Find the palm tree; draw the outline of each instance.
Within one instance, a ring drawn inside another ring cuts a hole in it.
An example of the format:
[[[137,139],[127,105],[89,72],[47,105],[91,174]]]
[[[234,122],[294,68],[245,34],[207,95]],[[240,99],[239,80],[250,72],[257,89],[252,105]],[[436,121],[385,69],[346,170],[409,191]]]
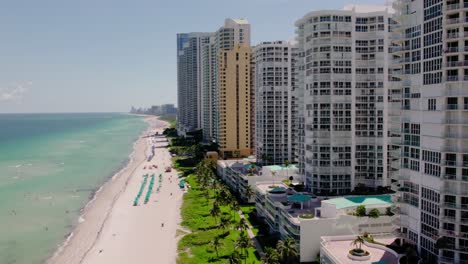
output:
[[[363,249],[361,249],[363,242],[364,244],[364,240],[361,236],[357,236],[356,239],[354,239],[351,243],[351,245],[358,247],[356,248],[359,249],[360,251]]]
[[[211,243],[214,249],[215,249],[216,255],[219,258],[218,250],[223,244],[220,238],[218,237],[220,236],[216,236],[212,242],[213,243]]]
[[[215,223],[217,221],[217,217],[219,216],[221,212],[219,206],[215,201],[213,204],[213,206],[210,210],[210,215],[215,219]]]
[[[230,223],[230,221],[228,217],[221,217],[220,223],[219,227],[220,225],[220,227],[223,231],[229,227]]]
[[[227,191],[225,187],[220,187],[219,191],[216,193],[215,200],[220,203],[218,204],[224,205],[228,205],[232,200],[232,196],[228,190]],[[223,186],[222,184],[221,186]]]
[[[246,218],[241,218],[239,222],[236,225],[236,229],[240,230],[241,231],[247,230],[249,227],[246,220],[244,219]]]
[[[290,165],[290,161],[289,160],[285,160],[284,163],[284,165],[283,170],[284,168],[288,169],[289,165]],[[288,171],[287,169],[286,173],[287,178],[286,176],[287,180],[289,178],[288,175],[289,174]],[[284,173],[283,174],[284,176]]]
[[[215,180],[214,179],[211,185],[213,191],[216,195],[216,192],[219,188],[219,183]]]
[[[265,154],[263,154],[262,157],[262,165],[264,166],[269,164],[270,161],[271,163],[271,157]]]
[[[239,253],[236,249],[229,257],[229,264],[237,264],[241,263],[241,258]]]
[[[261,260],[263,264],[280,264],[280,259],[277,251],[274,249],[270,247],[266,247],[264,251],[264,255],[262,256]]]
[[[237,201],[233,199],[232,201],[231,199],[230,207],[232,211],[234,214],[234,220],[236,220],[236,214],[238,214],[238,212],[240,209],[240,207]]]
[[[275,177],[277,172],[275,171],[270,172],[272,173],[273,181],[273,186],[276,187]]]
[[[286,263],[293,263],[295,262],[298,255],[298,248],[295,240],[294,240],[290,238],[286,238],[288,239],[278,241],[277,246],[277,250],[282,261]]]
[[[254,192],[251,186],[249,185],[248,185],[245,192],[245,196],[247,199],[247,204],[253,196],[254,194]]]
[[[252,243],[250,239],[245,232],[241,232],[239,237],[237,241],[236,242],[236,247],[241,248],[242,251],[245,258],[245,263],[247,262],[248,252],[248,250],[247,249],[252,246]]]

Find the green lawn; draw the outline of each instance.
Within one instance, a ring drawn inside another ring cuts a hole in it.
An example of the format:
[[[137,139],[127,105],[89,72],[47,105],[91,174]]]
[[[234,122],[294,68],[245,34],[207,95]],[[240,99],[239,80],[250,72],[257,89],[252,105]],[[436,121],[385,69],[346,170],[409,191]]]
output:
[[[217,223],[214,218],[210,216],[209,212],[213,202],[212,195],[207,200],[203,191],[198,189],[197,183],[194,179],[195,175],[190,175],[186,180],[191,187],[188,192],[184,197],[182,208],[182,225],[193,232],[186,235],[178,243],[179,257],[177,263],[181,263],[185,264],[190,263],[227,263],[230,255],[234,250],[235,246],[235,242],[239,236],[240,232],[234,229],[234,222],[233,220],[231,226],[224,231],[217,227]],[[249,248],[247,261],[243,260],[242,263],[260,263],[255,254],[255,248]],[[216,236],[221,236],[222,246],[218,249],[219,259],[216,254],[211,243]],[[223,215],[235,215],[228,206],[221,206],[221,211]],[[234,218],[239,222],[239,215]]]
[[[243,211],[244,216],[248,222],[252,227],[252,232],[253,230],[254,235],[257,235],[259,231],[257,225],[258,227],[258,224],[255,219],[251,217],[255,208],[255,205],[242,205],[241,208],[242,213]]]

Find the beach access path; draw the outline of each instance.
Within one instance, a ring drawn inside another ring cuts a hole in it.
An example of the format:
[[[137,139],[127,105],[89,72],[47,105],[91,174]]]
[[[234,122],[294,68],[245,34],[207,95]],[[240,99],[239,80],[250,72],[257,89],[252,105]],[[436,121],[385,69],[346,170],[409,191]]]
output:
[[[177,244],[176,231],[179,227],[183,192],[178,186],[178,176],[176,171],[165,172],[165,168],[171,165],[171,156],[166,147],[167,143],[164,137],[149,137],[140,139],[137,145],[134,159],[135,165],[134,169],[129,171],[127,177],[120,175],[117,179],[123,181],[116,186],[105,186],[101,192],[105,192],[107,187],[121,189],[113,198],[106,195],[106,199],[113,199],[113,203],[102,208],[96,208],[99,204],[99,200],[104,198],[99,194],[89,211],[94,210],[101,212],[93,212],[99,216],[96,221],[88,211],[84,213],[85,222],[78,225],[74,235],[62,252],[52,259],[51,263],[117,264],[122,263],[175,263],[177,256]],[[168,123],[154,119],[150,120],[152,128],[149,134],[161,133]],[[143,179],[144,174],[149,174],[148,180],[137,206],[132,206]],[[152,173],[155,174],[154,187],[148,203],[144,203]],[[151,152],[151,145],[155,146],[155,155],[150,163],[146,159]],[[82,225],[91,222],[95,225],[86,229]],[[155,165],[159,168],[148,169],[150,165]],[[162,182],[159,181],[159,174],[162,174]],[[160,185],[159,192],[156,191]]]

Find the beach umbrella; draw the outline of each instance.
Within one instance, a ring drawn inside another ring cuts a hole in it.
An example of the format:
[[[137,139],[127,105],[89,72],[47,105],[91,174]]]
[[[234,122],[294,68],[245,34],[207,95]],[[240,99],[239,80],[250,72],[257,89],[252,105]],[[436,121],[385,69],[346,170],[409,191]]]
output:
[[[294,195],[287,197],[288,201],[301,203],[301,209],[303,209],[303,203],[311,200],[311,197],[307,195],[301,194],[294,194]]]

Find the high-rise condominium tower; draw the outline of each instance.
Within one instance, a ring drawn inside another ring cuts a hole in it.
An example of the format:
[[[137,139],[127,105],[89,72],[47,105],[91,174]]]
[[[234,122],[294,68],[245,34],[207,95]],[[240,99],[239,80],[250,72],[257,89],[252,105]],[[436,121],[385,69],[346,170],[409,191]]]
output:
[[[399,192],[400,222],[400,235],[407,240],[417,244],[420,255],[430,263],[468,263],[468,62],[468,0],[400,0],[393,3],[397,13],[395,18],[399,25],[395,32],[395,42],[400,46],[395,48],[393,53],[395,65],[400,68],[392,73],[402,91],[401,119],[401,168],[396,177],[400,184]],[[443,247],[436,247],[437,240]]]
[[[251,103],[250,99],[251,89],[251,83],[250,79],[251,75],[251,47],[244,45],[235,45],[231,50],[222,50],[219,54],[218,68],[219,88],[219,136],[218,140],[222,157],[226,158],[237,157],[245,157],[252,154],[251,141]]]
[[[182,33],[177,35],[177,52],[178,98],[178,106],[177,129],[180,134],[196,130],[201,128],[201,115],[202,111],[201,106],[202,80],[201,76],[202,72],[202,63],[201,58],[202,52],[202,45],[208,42],[212,33]]]
[[[231,50],[237,45],[241,45],[250,46],[250,25],[246,19],[235,19],[227,18],[223,26],[214,32],[208,43],[204,43],[202,50],[202,57],[203,71],[202,76],[203,80],[202,97],[202,121],[203,137],[206,142],[215,142],[219,143],[219,132],[220,120],[219,115],[220,111],[219,107],[219,96],[220,82],[218,68],[219,57],[223,51],[227,51]]]
[[[293,103],[292,98],[293,89],[295,85],[294,63],[296,49],[292,45],[285,41],[276,41],[274,42],[262,42],[254,48],[255,80],[255,152],[257,160],[265,165],[274,164],[283,164],[286,160],[293,162],[294,157],[292,139],[293,128],[292,107]]]
[[[299,54],[298,62],[299,74],[298,89],[302,90],[303,96],[298,103],[304,105],[302,112],[305,124],[303,137],[299,131],[299,145],[304,144],[304,158],[299,160],[299,167],[305,175],[307,188],[318,194],[346,194],[358,187],[362,189],[368,188],[375,189],[388,185],[387,151],[388,129],[387,125],[388,113],[388,69],[389,23],[390,11],[384,7],[352,6],[338,11],[315,11],[307,14],[296,23]]]

